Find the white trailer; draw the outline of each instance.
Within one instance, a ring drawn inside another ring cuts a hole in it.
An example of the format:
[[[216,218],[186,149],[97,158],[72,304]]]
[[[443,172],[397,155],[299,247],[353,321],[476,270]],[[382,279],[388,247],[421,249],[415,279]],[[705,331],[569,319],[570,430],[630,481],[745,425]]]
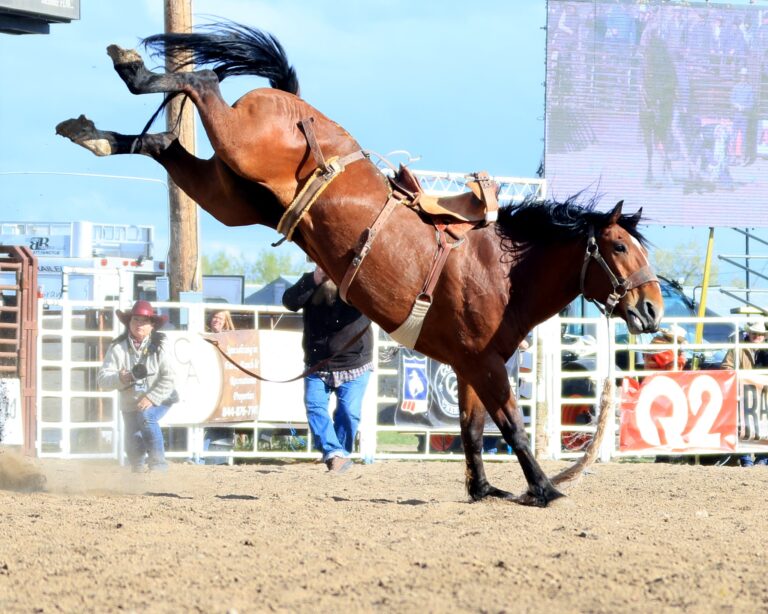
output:
[[[155,279],[165,274],[165,263],[154,259],[153,249],[154,227],[125,224],[103,224],[84,221],[72,222],[0,222],[0,245],[24,245],[34,253],[38,260],[38,290],[40,298],[51,300],[114,300],[124,303],[140,298],[155,299]]]

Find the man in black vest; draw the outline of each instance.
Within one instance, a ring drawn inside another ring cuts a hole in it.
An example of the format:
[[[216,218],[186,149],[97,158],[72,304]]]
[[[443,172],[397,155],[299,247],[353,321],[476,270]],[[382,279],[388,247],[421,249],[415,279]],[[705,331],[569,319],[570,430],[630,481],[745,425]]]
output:
[[[348,456],[352,451],[360,419],[363,398],[373,366],[372,355],[373,337],[369,319],[340,299],[337,287],[321,268],[317,267],[314,272],[304,274],[296,284],[286,290],[282,299],[285,307],[292,311],[303,310],[303,344],[306,368],[310,368],[322,363],[318,370],[305,377],[305,402],[308,421],[315,447],[322,452],[324,461],[330,471],[345,472],[353,465]],[[336,411],[331,419],[328,407],[331,393],[335,393],[337,400]]]

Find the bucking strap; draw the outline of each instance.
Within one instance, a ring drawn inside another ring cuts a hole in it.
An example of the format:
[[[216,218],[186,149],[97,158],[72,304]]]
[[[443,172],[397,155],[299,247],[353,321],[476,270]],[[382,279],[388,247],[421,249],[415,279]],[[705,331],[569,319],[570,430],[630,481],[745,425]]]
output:
[[[296,227],[325,189],[335,178],[345,170],[346,166],[355,161],[369,157],[365,151],[359,150],[341,157],[335,156],[326,161],[319,145],[313,128],[314,118],[310,117],[299,121],[300,126],[306,138],[317,167],[282,216],[277,225],[277,231],[284,235],[281,240],[272,245],[277,246],[286,240],[291,241]]]
[[[405,196],[396,190],[390,193],[388,200],[383,208],[379,213],[371,226],[365,229],[359,238],[355,254],[346,271],[339,288],[340,297],[344,302],[348,302],[347,297],[348,291],[359,270],[362,263],[370,251],[374,240],[392,212],[397,205],[402,203]]]
[[[445,225],[437,224],[436,229],[438,247],[431,267],[421,292],[417,297],[407,319],[395,330],[388,334],[406,348],[413,349],[419,337],[426,316],[432,305],[432,294],[439,279],[448,257],[452,250],[462,244],[463,240],[448,244],[445,235]]]
[[[367,158],[366,154],[362,149],[340,158],[336,157],[330,158],[327,162],[323,161],[324,168],[318,167],[312,174],[296,197],[286,210],[277,225],[277,231],[284,235],[284,240],[291,241],[296,227],[322,193],[335,178],[345,170],[346,166],[355,161]]]

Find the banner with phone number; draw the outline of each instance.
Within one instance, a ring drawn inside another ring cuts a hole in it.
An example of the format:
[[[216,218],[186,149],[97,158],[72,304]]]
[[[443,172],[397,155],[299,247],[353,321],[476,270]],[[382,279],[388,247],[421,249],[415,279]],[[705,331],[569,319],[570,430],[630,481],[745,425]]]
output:
[[[620,452],[645,451],[676,452],[688,450],[717,451],[731,452],[735,450],[738,441],[737,424],[737,381],[735,371],[696,371],[692,372],[672,372],[644,377],[642,383],[626,377],[622,382],[620,437]]]

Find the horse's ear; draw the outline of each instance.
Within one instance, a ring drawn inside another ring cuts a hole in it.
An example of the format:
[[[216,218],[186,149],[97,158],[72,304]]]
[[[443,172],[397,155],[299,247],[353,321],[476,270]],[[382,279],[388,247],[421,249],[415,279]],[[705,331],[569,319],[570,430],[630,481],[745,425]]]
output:
[[[638,225],[642,218],[642,207],[640,207],[636,213],[632,215],[629,219],[629,223],[630,223],[632,227],[636,227]]]
[[[623,204],[623,200],[616,203],[616,205],[612,211],[610,217],[609,224],[616,224],[621,217]]]

